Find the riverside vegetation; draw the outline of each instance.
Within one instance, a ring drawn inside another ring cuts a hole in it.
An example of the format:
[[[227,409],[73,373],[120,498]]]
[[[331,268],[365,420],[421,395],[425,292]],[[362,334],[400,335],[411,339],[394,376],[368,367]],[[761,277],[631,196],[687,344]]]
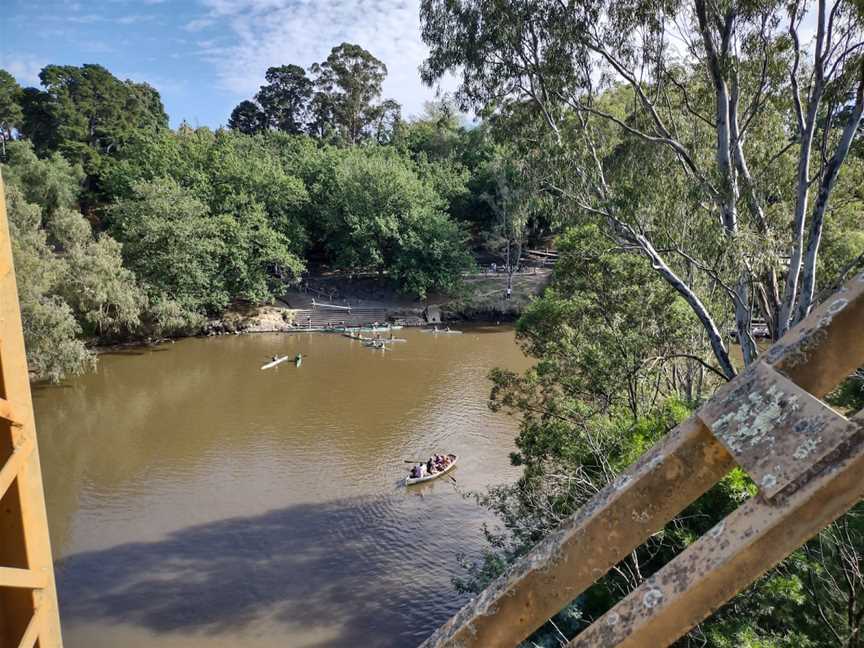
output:
[[[475,267],[472,252],[498,254],[530,231],[549,232],[541,213],[501,213],[501,184],[520,182],[525,174],[504,142],[496,141],[486,125],[466,130],[453,106],[445,100],[429,107],[426,115],[404,122],[395,101],[379,99],[387,68],[361,47],[343,42],[322,63],[312,66],[314,79],[294,64],[270,69],[254,101],[244,101],[232,112],[227,129],[170,128],[158,92],[148,85],[119,80],[101,66],[45,66],[40,75],[42,88],[21,88],[10,74],[0,69],[0,151],[30,367],[35,378],[55,380],[84,370],[93,363],[92,344],[192,334],[239,302],[258,304],[272,299],[311,267],[350,272],[375,271],[407,294],[423,298],[428,292],[457,293],[463,273]]]

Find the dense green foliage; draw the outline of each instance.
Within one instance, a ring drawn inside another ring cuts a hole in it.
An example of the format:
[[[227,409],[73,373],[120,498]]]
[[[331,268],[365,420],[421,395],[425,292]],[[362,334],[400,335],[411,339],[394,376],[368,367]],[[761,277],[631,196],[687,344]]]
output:
[[[43,89],[20,88],[7,73],[0,74],[0,132],[5,147],[0,158],[9,193],[10,218],[15,222],[17,262],[23,267],[43,267],[40,272],[21,280],[31,365],[35,376],[53,379],[87,368],[92,360],[84,345],[193,333],[240,302],[255,304],[270,301],[311,267],[350,274],[373,272],[411,296],[459,290],[462,274],[472,268],[471,242],[493,250],[499,225],[486,197],[498,186],[497,169],[506,155],[485,127],[465,129],[446,100],[410,123],[397,120],[398,107],[379,99],[387,68],[364,49],[343,43],[307,77],[304,70],[292,64],[270,69],[254,102],[243,102],[230,118],[231,129],[169,128],[158,94],[148,86],[119,80],[101,66],[46,66],[41,75]]]
[[[515,196],[516,216],[542,195],[569,230],[557,240],[561,254],[550,289],[520,318],[518,340],[537,363],[523,375],[495,370],[490,406],[519,416],[521,426],[513,462],[524,467],[521,480],[477,496],[500,520],[488,533],[488,550],[457,585],[475,592],[552,531],[741,368],[760,354],[753,338],[753,317],[761,317],[775,340],[836,285],[864,269],[864,199],[862,188],[861,114],[864,109],[864,42],[860,6],[844,0],[830,4],[832,34],[809,42],[799,31],[802,17],[817,11],[805,3],[623,3],[616,0],[504,2],[425,0],[421,4],[422,35],[431,49],[422,74],[431,83],[450,73],[459,76],[458,100],[486,117],[489,127],[516,152],[506,157],[503,170],[525,169],[492,198],[495,215]],[[859,506],[764,576],[679,642],[681,646],[719,648],[861,647],[864,643],[864,537]],[[736,470],[539,630],[525,646],[561,646],[756,491],[744,474]],[[864,381],[859,370],[830,397],[834,406],[853,411],[864,406]],[[820,49],[833,38],[843,40],[844,48]]]

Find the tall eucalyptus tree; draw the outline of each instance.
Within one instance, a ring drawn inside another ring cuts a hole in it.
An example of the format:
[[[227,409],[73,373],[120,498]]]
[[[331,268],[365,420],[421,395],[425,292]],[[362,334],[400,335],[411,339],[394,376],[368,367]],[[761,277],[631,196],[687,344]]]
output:
[[[531,105],[551,135],[550,142],[566,160],[571,184],[558,188],[582,213],[601,219],[616,242],[647,257],[652,267],[682,296],[702,324],[722,373],[730,378],[736,373],[719,322],[723,314],[710,304],[710,293],[718,287],[725,295],[747,365],[758,356],[753,336],[754,313],[762,312],[775,339],[811,311],[817,282],[817,260],[829,201],[861,121],[864,104],[864,33],[861,7],[850,0],[744,2],[737,0],[538,0],[422,0],[423,37],[431,50],[421,72],[429,84],[452,72],[460,76],[459,101],[489,114],[507,115]],[[616,181],[626,146],[665,164],[663,175],[679,181],[690,212],[687,228],[715,241],[709,251],[663,229],[663,219],[644,210],[644,199],[628,194],[633,185]],[[627,104],[609,107],[608,94],[624,90]]]

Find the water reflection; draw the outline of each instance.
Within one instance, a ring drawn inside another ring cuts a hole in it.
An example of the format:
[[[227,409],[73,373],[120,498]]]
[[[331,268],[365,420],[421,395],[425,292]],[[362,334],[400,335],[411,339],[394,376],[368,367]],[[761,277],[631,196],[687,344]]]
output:
[[[435,336],[407,330],[407,342],[391,353],[375,353],[339,336],[256,336],[184,341],[152,351],[103,356],[99,371],[59,388],[37,389],[34,397],[67,648],[170,646],[403,646],[416,644],[465,601],[454,594],[450,579],[459,572],[457,554],[480,551],[483,514],[445,478],[406,490],[399,485],[410,461],[438,451],[457,451],[461,461],[452,474],[460,489],[475,490],[516,477],[508,461],[516,422],[487,410],[489,367],[526,367],[509,330],[496,328],[454,336]],[[300,351],[307,357],[300,369],[288,364],[270,372],[258,369],[262,357]]]

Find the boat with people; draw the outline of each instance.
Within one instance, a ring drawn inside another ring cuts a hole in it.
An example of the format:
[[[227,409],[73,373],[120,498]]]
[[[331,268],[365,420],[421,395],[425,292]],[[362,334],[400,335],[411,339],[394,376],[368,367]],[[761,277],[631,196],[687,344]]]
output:
[[[427,482],[438,478],[446,474],[454,468],[458,460],[458,455],[452,453],[445,455],[437,455],[432,457],[426,462],[422,464],[420,463],[413,467],[411,471],[404,481],[405,486]],[[432,471],[428,470],[431,465]],[[440,461],[435,461],[435,459],[440,459]]]
[[[289,356],[286,355],[281,357],[277,356],[272,357],[271,361],[261,366],[261,370],[264,370],[272,368],[288,360]]]
[[[378,349],[387,351],[391,349],[387,348],[384,340],[377,340],[371,339],[373,340],[365,340],[363,343],[364,347]]]

